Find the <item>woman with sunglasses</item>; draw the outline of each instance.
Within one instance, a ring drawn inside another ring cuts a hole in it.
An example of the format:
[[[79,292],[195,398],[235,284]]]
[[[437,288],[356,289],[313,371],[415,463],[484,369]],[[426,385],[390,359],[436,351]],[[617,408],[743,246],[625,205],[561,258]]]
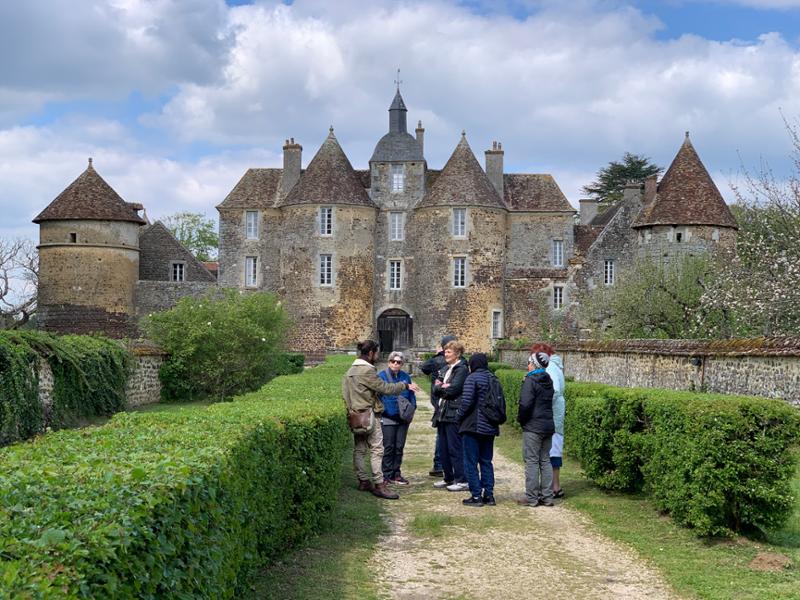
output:
[[[401,475],[401,469],[404,447],[410,422],[401,420],[398,395],[382,395],[381,399],[384,405],[384,411],[381,418],[384,452],[382,462],[382,471],[385,482],[400,485],[406,485],[410,483]],[[411,378],[402,368],[404,364],[404,357],[401,352],[393,351],[388,358],[388,368],[380,372],[379,376],[388,383],[397,383],[401,382],[411,384]],[[416,397],[412,389],[407,389],[399,394],[404,397],[416,408]]]

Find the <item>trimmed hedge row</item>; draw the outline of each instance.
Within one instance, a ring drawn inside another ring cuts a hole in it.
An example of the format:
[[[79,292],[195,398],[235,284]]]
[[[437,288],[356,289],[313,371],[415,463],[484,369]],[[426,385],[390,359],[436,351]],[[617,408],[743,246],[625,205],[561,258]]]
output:
[[[254,568],[317,529],[335,502],[342,453],[349,438],[340,398],[340,377],[352,359],[343,357],[302,374],[278,377],[257,392],[205,408],[193,406],[161,412],[121,413],[102,427],[57,432],[0,451],[0,593],[1,597],[86,598],[103,597],[126,598],[232,598],[242,593]]]
[[[102,415],[110,415],[125,408],[125,389],[130,367],[130,354],[120,344],[102,337],[73,335],[59,336],[33,331],[1,331],[0,336],[0,445],[29,438],[49,427],[56,429],[72,426],[87,418]],[[38,397],[39,362],[42,358],[47,360],[53,375],[52,405],[46,415]]]
[[[658,509],[669,513],[678,523],[693,528],[701,535],[728,535],[737,531],[779,527],[792,512],[796,500],[790,489],[795,467],[794,447],[800,435],[800,412],[778,400],[653,389],[622,388],[599,384],[570,382],[566,387],[567,411],[565,428],[567,452],[576,457],[589,478],[603,488],[624,491],[644,491],[650,495]],[[499,375],[506,391],[510,423],[516,414],[523,371],[502,371]]]

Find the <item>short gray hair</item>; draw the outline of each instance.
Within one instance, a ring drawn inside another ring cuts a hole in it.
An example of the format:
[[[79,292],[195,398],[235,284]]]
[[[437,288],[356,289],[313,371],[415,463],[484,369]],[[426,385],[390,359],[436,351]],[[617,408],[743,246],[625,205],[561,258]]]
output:
[[[405,362],[405,359],[403,353],[398,351],[392,351],[389,355],[387,360],[390,361],[394,359],[398,359],[402,362]]]

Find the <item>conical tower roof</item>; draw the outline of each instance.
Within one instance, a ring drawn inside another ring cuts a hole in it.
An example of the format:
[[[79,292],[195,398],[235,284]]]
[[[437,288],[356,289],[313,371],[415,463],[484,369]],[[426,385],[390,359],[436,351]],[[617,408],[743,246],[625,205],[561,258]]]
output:
[[[687,132],[685,139],[675,158],[658,185],[654,200],[644,206],[632,224],[633,228],[657,225],[705,225],[738,228],[736,221],[694,148]]]
[[[278,206],[285,206],[301,204],[341,204],[366,206],[376,208],[376,206],[369,197],[362,183],[338,142],[331,126],[329,134],[299,180]]]
[[[147,223],[137,213],[133,205],[125,202],[107,182],[97,173],[93,167],[91,158],[86,170],[51,202],[41,213],[34,218],[33,223],[56,220],[82,220],[125,221],[143,224]]]
[[[467,141],[464,132],[454,151],[434,183],[417,207],[448,206],[484,206],[498,208],[506,208],[499,196],[475,157]]]

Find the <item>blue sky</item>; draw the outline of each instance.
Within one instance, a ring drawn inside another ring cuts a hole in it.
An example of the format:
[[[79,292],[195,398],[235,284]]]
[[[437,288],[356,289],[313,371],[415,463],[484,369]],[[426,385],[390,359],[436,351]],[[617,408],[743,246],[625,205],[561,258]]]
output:
[[[396,68],[400,67],[410,125],[421,119],[426,129],[426,157],[431,168],[441,168],[464,130],[479,161],[494,139],[503,142],[509,172],[550,172],[576,207],[581,189],[601,166],[628,151],[645,154],[666,168],[689,129],[695,146],[725,197],[732,200],[731,184],[741,183],[741,165],[753,168],[766,159],[780,177],[789,172],[791,147],[780,113],[793,123],[800,117],[800,0],[677,1],[511,0],[493,2],[309,0],[292,2],[200,0],[31,0],[24,3],[0,3],[0,54],[14,59],[0,62],[0,209],[0,238],[38,236],[31,219],[83,170],[90,155],[99,173],[128,201],[142,202],[153,219],[185,209],[216,216],[214,209],[248,167],[280,166],[282,141],[291,135],[304,145],[303,162],[307,164],[332,126],[355,168],[365,168],[376,142],[386,130]]]

